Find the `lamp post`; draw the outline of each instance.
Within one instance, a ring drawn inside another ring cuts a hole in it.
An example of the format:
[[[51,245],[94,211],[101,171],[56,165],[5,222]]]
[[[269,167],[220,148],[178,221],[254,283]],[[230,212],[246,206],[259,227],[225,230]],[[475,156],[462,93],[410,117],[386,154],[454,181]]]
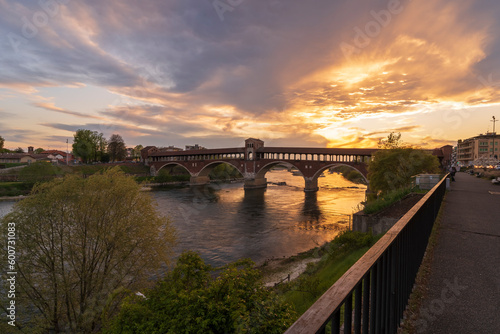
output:
[[[497,156],[495,154],[495,143],[496,135],[495,128],[495,124],[498,120],[495,119],[495,116],[492,116],[492,118],[491,122],[493,122],[493,153],[492,155],[494,159],[497,159]]]

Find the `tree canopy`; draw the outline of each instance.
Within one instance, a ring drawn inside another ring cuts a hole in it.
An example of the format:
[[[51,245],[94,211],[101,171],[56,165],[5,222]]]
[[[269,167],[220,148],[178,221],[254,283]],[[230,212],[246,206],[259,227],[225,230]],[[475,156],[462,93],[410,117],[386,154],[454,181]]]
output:
[[[376,152],[373,158],[368,165],[368,178],[371,191],[379,195],[384,195],[391,191],[407,187],[411,184],[412,176],[422,173],[435,173],[439,171],[439,162],[437,158],[429,153],[422,150],[409,147],[404,148],[398,148],[384,149]]]
[[[276,295],[263,287],[259,281],[259,273],[250,260],[241,260],[225,267],[218,275],[194,252],[185,252],[180,256],[174,269],[152,289],[144,292],[146,297],[132,294],[125,300],[117,317],[111,319],[104,333],[283,333],[293,322],[293,311]]]
[[[81,158],[84,163],[101,161],[104,162],[107,160],[106,147],[107,149],[107,142],[102,133],[98,133],[97,131],[93,131],[86,129],[78,129],[74,135],[74,142],[72,146],[74,155]]]
[[[139,161],[141,157],[141,150],[144,148],[143,145],[139,144],[140,145],[136,145],[133,150],[134,159],[137,161]]]
[[[151,278],[169,258],[174,240],[174,232],[168,220],[157,213],[150,194],[140,191],[140,186],[116,167],[84,179],[75,175],[35,185],[31,196],[15,204],[13,211],[0,220],[2,239],[6,240],[7,226],[16,225],[17,279],[16,305],[26,311],[18,313],[17,323],[46,332],[90,333],[100,330],[102,311],[112,312],[114,303],[109,301],[110,296],[123,289],[141,289],[150,284]],[[118,303],[119,299],[110,299]]]
[[[399,148],[410,147],[402,142],[401,137],[401,133],[396,133],[392,132],[388,135],[387,139],[383,139],[379,141],[379,148],[384,149],[392,149]]]
[[[111,161],[121,161],[125,159],[127,153],[126,151],[126,147],[123,138],[118,134],[113,134],[110,138],[108,142],[107,151],[109,155]]]
[[[1,136],[0,137],[0,150],[4,148],[4,144],[5,142],[4,138]]]

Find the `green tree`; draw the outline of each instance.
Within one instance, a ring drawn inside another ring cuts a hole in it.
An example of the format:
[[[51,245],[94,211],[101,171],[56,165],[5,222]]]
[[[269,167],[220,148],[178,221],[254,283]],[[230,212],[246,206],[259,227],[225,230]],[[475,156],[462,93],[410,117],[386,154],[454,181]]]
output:
[[[78,129],[74,135],[74,142],[72,146],[73,152],[74,155],[81,158],[84,163],[90,162],[94,156],[95,147],[93,143],[92,135],[92,131],[87,129]]]
[[[44,151],[46,151],[42,148],[38,148],[35,150],[34,151],[35,154],[39,154],[43,152]]]
[[[107,150],[108,153],[111,160],[112,161],[121,161],[125,159],[126,155],[126,147],[123,138],[118,134],[113,134],[110,138],[108,143]]]
[[[19,173],[19,179],[24,182],[31,183],[42,182],[51,180],[59,175],[63,174],[62,170],[58,167],[53,165],[49,162],[35,162],[30,165],[23,168]]]
[[[0,138],[0,149],[1,151],[4,147],[5,140],[4,139],[1,135]]]
[[[73,150],[73,154],[82,159],[84,163],[88,163],[92,161],[96,162],[99,161],[106,161],[106,154],[107,142],[102,133],[98,133],[97,131],[93,131],[86,129],[79,129],[74,135],[74,142],[72,146]]]
[[[132,294],[122,303],[120,313],[109,321],[105,333],[282,333],[293,323],[294,313],[278,296],[263,287],[259,281],[260,275],[250,260],[241,260],[225,267],[218,275],[214,275],[214,269],[204,263],[198,254],[191,252],[185,252],[180,256],[174,269],[150,291],[145,291],[146,298]]]
[[[20,147],[17,148],[13,151],[16,153],[24,153],[24,149]]]
[[[2,240],[7,240],[7,229],[15,225],[17,258],[16,303],[18,312],[16,322],[31,330],[55,333],[92,333],[100,330],[102,312],[106,305],[108,313],[113,311],[113,303],[107,303],[107,299],[121,289],[143,289],[149,285],[152,277],[169,258],[174,240],[174,232],[169,222],[156,211],[150,194],[140,191],[140,186],[117,167],[84,179],[73,174],[49,182],[36,185],[28,198],[15,204],[13,211],[0,220]],[[1,305],[7,305],[6,300],[1,300]],[[121,298],[114,298],[118,304]],[[0,298],[5,298],[5,293]]]
[[[139,145],[141,144],[137,145],[136,145],[133,150],[134,159],[137,161],[139,161],[141,157],[141,150],[144,148],[143,145]]]
[[[222,180],[228,180],[234,178],[241,178],[242,176],[240,172],[234,167],[231,165],[223,163],[222,163],[218,165],[210,172],[209,176],[211,179]]]
[[[403,188],[410,186],[411,182],[412,176],[422,173],[435,173],[439,172],[439,163],[438,158],[420,149],[408,148],[400,148],[384,149],[376,152],[373,158],[368,165],[368,178],[371,191],[378,195],[384,195],[391,191]]]
[[[401,133],[397,133],[391,132],[385,140],[380,140],[379,143],[378,147],[381,149],[392,149],[399,148],[410,147],[402,142],[401,137]]]
[[[94,154],[94,161],[108,162],[109,160],[109,156],[107,152],[107,149],[108,143],[106,139],[102,133],[98,133],[97,131],[94,131],[92,136],[95,147]]]

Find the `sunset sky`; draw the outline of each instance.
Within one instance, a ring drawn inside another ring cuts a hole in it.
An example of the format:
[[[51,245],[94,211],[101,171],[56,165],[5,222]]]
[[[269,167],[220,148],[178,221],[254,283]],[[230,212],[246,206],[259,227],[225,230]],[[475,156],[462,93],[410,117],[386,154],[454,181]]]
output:
[[[110,0],[102,1],[51,0],[29,1],[0,0],[0,133],[8,149],[29,146],[66,149],[66,138],[71,145],[75,130],[83,128],[101,132],[108,138],[114,133],[121,134],[128,147],[137,145],[176,146],[199,144],[209,148],[242,146],[245,138],[252,137],[264,140],[266,146],[352,147],[376,147],[378,140],[393,132],[401,132],[404,141],[430,148],[456,143],[457,139],[470,137],[493,129],[492,116],[500,120],[500,3],[496,0],[379,1],[375,0],[153,0]]]

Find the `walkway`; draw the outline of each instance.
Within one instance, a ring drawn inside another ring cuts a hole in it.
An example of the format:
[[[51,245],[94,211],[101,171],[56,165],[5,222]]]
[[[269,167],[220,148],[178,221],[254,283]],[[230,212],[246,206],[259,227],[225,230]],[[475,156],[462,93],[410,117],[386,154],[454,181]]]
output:
[[[489,182],[464,173],[457,173],[456,182],[452,182],[451,190],[444,199],[444,212],[437,244],[434,250],[429,281],[427,298],[422,303],[420,318],[416,323],[417,333],[439,334],[500,333],[500,186],[493,185]]]

